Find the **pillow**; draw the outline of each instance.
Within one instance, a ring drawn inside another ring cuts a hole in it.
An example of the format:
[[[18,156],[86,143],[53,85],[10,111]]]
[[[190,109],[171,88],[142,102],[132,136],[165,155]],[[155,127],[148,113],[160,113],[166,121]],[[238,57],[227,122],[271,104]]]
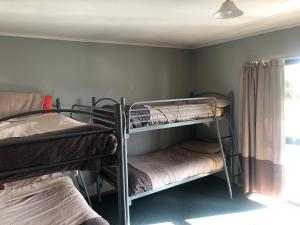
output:
[[[195,141],[189,141],[182,144],[181,143],[181,147],[187,150],[194,152],[202,153],[207,154],[212,154],[216,153],[220,151],[220,145],[217,143],[210,142],[206,142],[194,140]]]
[[[52,109],[52,96],[44,96],[43,107],[44,110],[47,110]]]
[[[1,105],[0,110],[0,117],[4,117],[10,115],[34,110],[38,110],[42,109],[43,101],[44,100],[43,95],[34,93],[26,93],[6,92],[0,92],[0,101]]]
[[[216,104],[218,108],[223,108],[229,106],[231,103],[229,100],[220,98],[217,98]]]

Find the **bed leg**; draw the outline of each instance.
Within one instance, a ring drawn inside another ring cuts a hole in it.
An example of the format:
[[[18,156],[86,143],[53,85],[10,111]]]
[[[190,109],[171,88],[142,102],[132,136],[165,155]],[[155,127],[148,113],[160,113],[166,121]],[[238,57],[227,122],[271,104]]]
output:
[[[78,171],[78,174],[80,181],[81,184],[78,185],[82,185],[82,187],[85,193],[88,204],[92,207],[92,205],[90,197],[85,183],[82,175],[81,171]],[[77,180],[78,184],[79,183],[78,181],[78,177]]]
[[[98,202],[100,203],[102,200],[101,194],[101,190],[103,186],[103,178],[98,172],[97,177],[97,194]]]

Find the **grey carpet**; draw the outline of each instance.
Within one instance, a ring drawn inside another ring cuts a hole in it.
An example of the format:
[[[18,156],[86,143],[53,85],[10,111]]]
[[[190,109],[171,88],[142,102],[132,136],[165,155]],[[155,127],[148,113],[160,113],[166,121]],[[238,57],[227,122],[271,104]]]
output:
[[[246,211],[262,208],[265,207],[247,199],[240,188],[236,187],[233,187],[233,192],[234,198],[230,201],[227,186],[225,181],[213,176],[210,176],[154,194],[135,200],[130,208],[131,225],[144,225],[164,223],[168,222],[175,225],[191,225],[184,220],[195,218],[202,218],[206,217]],[[93,204],[95,210],[113,225],[117,225],[118,215],[117,194],[113,194],[106,196],[104,196],[101,203],[94,201]]]

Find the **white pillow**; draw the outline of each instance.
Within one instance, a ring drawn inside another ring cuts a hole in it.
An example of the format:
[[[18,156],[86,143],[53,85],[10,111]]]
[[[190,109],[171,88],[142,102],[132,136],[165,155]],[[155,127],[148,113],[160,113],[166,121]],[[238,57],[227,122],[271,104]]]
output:
[[[217,98],[216,104],[218,108],[223,108],[229,106],[231,103],[229,100],[220,98]]]

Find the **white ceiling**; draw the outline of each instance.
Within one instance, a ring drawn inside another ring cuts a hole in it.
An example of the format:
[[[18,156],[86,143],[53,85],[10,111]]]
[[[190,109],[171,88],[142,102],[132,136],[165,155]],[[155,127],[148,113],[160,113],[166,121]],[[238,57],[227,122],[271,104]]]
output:
[[[244,11],[244,16],[227,20],[217,20],[212,17],[213,13],[217,11],[224,0],[0,0],[0,35],[18,36],[44,38],[105,43],[115,43],[183,48],[195,48],[223,42],[262,33],[300,25],[300,0],[234,0],[237,6]]]

